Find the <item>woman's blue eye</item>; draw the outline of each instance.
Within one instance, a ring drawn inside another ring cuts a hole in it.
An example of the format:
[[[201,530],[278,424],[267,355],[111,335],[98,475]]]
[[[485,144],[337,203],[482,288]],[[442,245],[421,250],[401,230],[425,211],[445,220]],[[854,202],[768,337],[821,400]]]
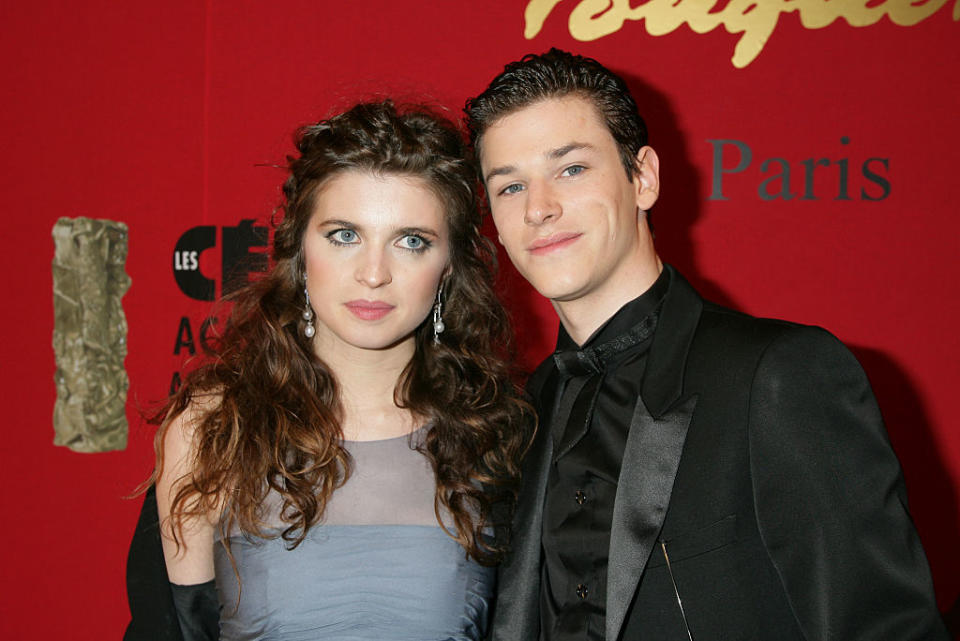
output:
[[[563,175],[568,176],[574,176],[581,173],[586,169],[582,166],[574,165],[567,168],[563,171]]]
[[[402,237],[400,241],[400,246],[404,249],[415,251],[425,251],[430,245],[429,241],[421,236],[411,234]]]
[[[339,229],[330,233],[327,237],[336,244],[353,244],[357,242],[358,236],[355,231],[348,229]]]
[[[500,193],[504,195],[514,194],[520,192],[523,188],[521,184],[515,183],[509,185],[502,189]]]

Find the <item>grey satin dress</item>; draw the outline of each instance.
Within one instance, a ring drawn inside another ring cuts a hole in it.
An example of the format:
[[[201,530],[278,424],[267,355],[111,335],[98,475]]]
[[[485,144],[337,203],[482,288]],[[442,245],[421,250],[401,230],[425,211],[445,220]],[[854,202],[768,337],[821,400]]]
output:
[[[310,530],[298,548],[287,550],[283,539],[248,539],[237,531],[230,534],[240,584],[221,541],[215,544],[216,581],[221,605],[219,637],[223,640],[347,641],[434,640],[477,641],[485,636],[496,571],[467,559],[463,549],[438,526],[434,510],[434,475],[426,458],[412,448],[412,440],[423,437],[423,429],[413,435],[384,440],[345,443],[354,461],[353,473],[345,485],[334,492],[322,522]],[[267,505],[268,512],[279,525],[277,495]]]

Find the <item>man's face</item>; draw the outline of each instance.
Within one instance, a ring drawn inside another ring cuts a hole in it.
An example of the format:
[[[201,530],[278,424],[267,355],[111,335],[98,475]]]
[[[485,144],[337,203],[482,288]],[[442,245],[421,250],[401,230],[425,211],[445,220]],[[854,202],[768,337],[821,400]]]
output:
[[[627,176],[615,142],[591,101],[577,96],[546,99],[503,117],[487,129],[481,140],[481,166],[499,239],[519,272],[544,296],[558,303],[578,301],[603,303],[604,297],[617,297],[617,292],[632,291],[639,264],[653,257],[645,220],[638,217],[638,209],[646,211],[656,199],[657,184],[645,178],[651,169],[656,178],[656,155],[646,146],[637,155],[647,166],[631,181]]]

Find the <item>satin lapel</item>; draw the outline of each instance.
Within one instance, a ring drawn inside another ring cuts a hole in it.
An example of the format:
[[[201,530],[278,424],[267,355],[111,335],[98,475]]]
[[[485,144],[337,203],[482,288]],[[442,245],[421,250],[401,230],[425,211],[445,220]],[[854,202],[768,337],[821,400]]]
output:
[[[622,463],[611,526],[607,592],[606,639],[612,641],[618,637],[667,511],[686,435],[697,401],[696,395],[683,396],[684,380],[687,358],[703,307],[702,299],[688,282],[671,266],[665,265],[671,276],[670,287],[665,297],[645,369],[639,398],[632,418]]]
[[[553,441],[549,427],[551,413],[544,412],[539,398],[545,378],[548,384],[555,373],[546,368],[535,373],[528,388],[539,411],[540,420],[535,440],[523,463],[522,480],[513,527],[510,553],[500,567],[496,605],[491,633],[491,641],[524,641],[537,639],[539,635],[539,607],[540,589],[542,513],[548,473],[553,450]]]
[[[606,640],[611,641],[617,639],[641,577],[663,523],[669,503],[687,432],[697,401],[697,396],[693,395],[681,401],[659,418],[654,418],[647,409],[642,398],[638,399],[631,422],[617,490],[611,528],[606,605]]]
[[[512,540],[512,550],[500,568],[497,602],[492,631],[492,641],[502,641],[534,640],[538,637],[541,557],[542,509],[545,495],[545,487],[553,448],[549,430],[541,428],[525,463],[523,482],[519,496]]]

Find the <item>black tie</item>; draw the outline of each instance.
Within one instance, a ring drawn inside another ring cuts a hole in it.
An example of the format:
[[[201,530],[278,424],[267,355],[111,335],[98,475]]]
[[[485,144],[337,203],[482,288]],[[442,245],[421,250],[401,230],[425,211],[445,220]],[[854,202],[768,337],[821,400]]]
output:
[[[551,422],[551,432],[555,443],[553,461],[555,462],[575,445],[589,429],[593,413],[608,363],[612,357],[646,340],[655,330],[658,313],[654,311],[627,332],[599,345],[579,350],[558,351],[553,355],[559,374],[558,385],[564,388],[554,409]]]

